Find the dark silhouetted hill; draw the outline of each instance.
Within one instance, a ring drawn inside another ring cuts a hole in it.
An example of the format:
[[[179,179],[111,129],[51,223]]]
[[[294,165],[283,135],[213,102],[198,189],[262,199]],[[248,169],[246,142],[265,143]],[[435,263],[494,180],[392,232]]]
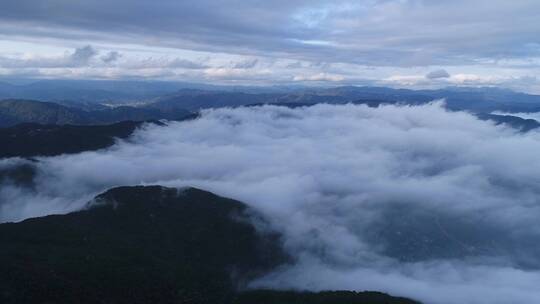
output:
[[[65,215],[57,215],[31,219],[18,223],[0,225],[0,303],[219,303],[230,303],[237,287],[247,280],[267,271],[285,260],[285,255],[281,252],[277,236],[259,234],[246,218],[247,207],[240,202],[220,197],[208,192],[192,188],[181,190],[156,186],[142,187],[121,187],[110,190],[98,196],[85,210]]]
[[[419,302],[404,298],[392,297],[386,294],[377,292],[363,292],[341,291],[328,291],[315,293],[311,292],[281,291],[269,290],[257,290],[243,293],[239,295],[234,304],[384,304],[419,304]]]
[[[540,123],[533,119],[526,119],[510,115],[499,115],[493,114],[481,113],[476,115],[479,119],[492,121],[497,125],[501,124],[505,124],[514,128],[522,132],[527,132],[531,130],[536,129],[540,127]]]
[[[26,220],[22,222],[0,224],[0,304],[37,303],[114,303],[118,304],[147,303],[261,304],[270,303],[328,303],[411,304],[415,302],[378,293],[328,292],[324,293],[287,292],[262,290],[244,291],[245,283],[291,260],[282,250],[279,234],[258,231],[252,222],[264,223],[263,219],[241,202],[221,197],[195,188],[177,189],[155,186],[116,187],[96,197],[84,210],[64,215],[54,215]]]
[[[142,125],[142,122],[127,121],[109,125],[97,126],[49,125],[29,124],[20,124],[12,127],[4,128],[0,128],[0,158],[5,157],[16,157],[51,156],[68,153],[77,153],[90,150],[95,150],[105,148],[114,144],[116,138],[126,138],[132,134],[136,128]]]

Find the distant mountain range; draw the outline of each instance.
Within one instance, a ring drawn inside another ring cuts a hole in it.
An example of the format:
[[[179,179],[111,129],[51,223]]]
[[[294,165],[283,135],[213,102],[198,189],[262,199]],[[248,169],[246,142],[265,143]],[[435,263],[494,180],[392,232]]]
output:
[[[228,106],[242,106],[254,104],[306,104],[327,103],[340,104],[353,102],[362,103],[369,101],[376,101],[380,103],[422,104],[435,100],[444,99],[448,108],[452,110],[465,110],[486,113],[494,111],[515,112],[535,112],[540,111],[540,95],[532,95],[499,88],[461,88],[453,87],[436,90],[419,90],[397,89],[381,87],[349,87],[292,89],[287,91],[272,91],[250,90],[243,91],[188,89],[184,89],[144,101],[148,107],[167,110],[172,109],[185,109],[193,111],[206,108],[212,108]]]
[[[60,102],[69,101],[82,102],[105,103],[115,102],[124,103],[129,101],[144,100],[176,92],[183,89],[190,89],[220,91],[233,92],[250,92],[254,93],[269,92],[289,92],[303,87],[279,86],[262,87],[250,86],[223,86],[204,84],[181,82],[155,81],[102,80],[15,80],[10,82],[0,82],[0,100],[5,99],[25,99]]]
[[[138,121],[143,120],[176,119],[185,115],[190,111],[195,112],[201,109],[223,107],[232,107],[259,104],[281,104],[293,106],[297,104],[306,105],[320,103],[328,103],[341,104],[345,103],[390,104],[420,104],[443,98],[450,110],[466,110],[478,113],[489,113],[494,111],[513,112],[540,112],[540,96],[514,92],[509,90],[493,88],[451,88],[436,90],[412,90],[375,87],[340,87],[332,88],[276,90],[248,89],[243,91],[216,89],[206,89],[194,88],[174,90],[174,86],[169,83],[161,84],[139,84],[143,88],[138,88],[136,83],[122,83],[118,87],[99,82],[102,86],[93,85],[101,88],[106,86],[112,93],[106,98],[87,98],[82,92],[69,100],[50,98],[51,94],[33,96],[34,100],[19,99],[29,94],[11,94],[19,98],[0,101],[0,127],[23,122],[30,122],[48,124],[102,124],[128,120]],[[62,91],[46,81],[39,84],[51,91]],[[125,100],[114,92],[128,92],[133,95],[131,99]],[[0,99],[11,96],[9,94],[2,94],[0,89]],[[36,100],[49,102],[37,103]],[[150,90],[154,93],[144,93]]]
[[[418,302],[374,292],[332,292],[318,293],[270,291],[243,291],[244,284],[251,279],[269,272],[291,259],[281,249],[280,235],[274,232],[261,232],[250,222],[249,217],[258,216],[244,204],[196,188],[178,189],[155,186],[136,186],[111,189],[92,200],[84,210],[64,215],[55,215],[31,219],[18,223],[0,224],[0,301],[5,304],[26,303],[131,303],[269,304],[282,303],[302,304],[306,303],[346,304],[414,304]]]
[[[230,107],[275,104],[289,107],[308,106],[320,103],[342,104],[347,103],[363,104],[374,107],[384,104],[400,104],[417,105],[444,98],[447,106],[450,110],[465,110],[475,114],[478,118],[508,125],[522,132],[527,132],[540,127],[540,122],[511,115],[494,115],[494,111],[509,113],[516,112],[531,112],[540,111],[540,96],[523,94],[495,88],[427,90],[419,91],[371,87],[339,87],[327,89],[298,90],[294,92],[248,92],[183,89],[175,93],[157,97],[135,105],[109,106],[94,102],[46,102],[31,100],[9,99],[0,101],[0,144],[3,148],[0,152],[0,157],[23,156],[21,157],[47,156],[101,149],[114,144],[116,138],[127,138],[143,122],[148,121],[157,123],[161,120],[181,120],[194,118],[201,109],[220,107]]]
[[[469,87],[452,87],[434,90],[419,90],[397,89],[383,87],[347,86],[329,88],[321,87],[317,88],[297,86],[269,86],[265,87],[249,86],[224,86],[178,82],[154,81],[114,81],[92,80],[41,80],[37,81],[18,81],[17,84],[0,82],[0,100],[13,99],[48,101],[79,108],[96,109],[91,105],[108,104],[120,104],[153,103],[155,108],[198,110],[202,108],[228,106],[235,106],[260,103],[343,103],[361,100],[380,100],[388,102],[421,103],[445,98],[449,108],[457,110],[471,110],[477,112],[490,112],[496,110],[511,112],[531,112],[540,111],[540,96],[515,92],[510,90],[490,87],[473,88]]]
[[[122,121],[142,121],[166,119],[169,120],[178,120],[193,115],[189,111],[178,108],[170,109],[163,111],[158,108],[144,108],[128,106],[123,106],[111,108],[105,108],[98,110],[89,110],[73,107],[69,107],[55,103],[26,100],[2,100],[0,103],[0,127],[12,126],[21,123],[34,123],[50,125],[63,125],[67,124],[80,125],[96,125],[109,124]]]
[[[0,82],[0,99],[27,99],[49,101],[65,101],[67,100],[85,102],[105,102],[113,100],[122,101],[155,97],[182,89],[186,86],[180,83],[166,82],[123,81],[103,81],[81,80],[37,80],[39,81],[24,82],[15,84],[4,82]]]
[[[197,117],[197,110],[213,107],[240,106],[275,104],[289,107],[308,106],[323,102],[339,104],[348,102],[376,107],[382,104],[420,104],[431,101],[434,97],[426,95],[410,95],[413,91],[403,90],[356,88],[343,88],[313,92],[283,94],[267,93],[217,92],[213,91],[183,90],[173,95],[163,96],[144,105],[109,107],[94,103],[91,111],[85,102],[81,108],[54,103],[26,100],[0,100],[0,147],[0,157],[19,157],[51,156],[66,153],[74,153],[105,148],[114,144],[116,138],[126,138],[145,121],[157,123],[161,120],[183,120]],[[540,104],[533,101],[537,96],[530,95],[530,100],[513,103],[502,101],[501,97],[494,97],[490,94],[483,95],[478,91],[475,101],[468,95],[471,100],[467,103],[461,99],[447,99],[448,108],[459,109],[459,105],[467,105],[466,110],[473,112],[479,119],[492,121],[498,124],[506,124],[522,132],[527,132],[540,127],[540,122],[532,119],[525,119],[510,115],[496,115],[491,112],[496,110],[510,112],[535,111]],[[389,92],[401,92],[404,94],[385,94]],[[458,97],[464,93],[457,91]],[[503,94],[521,94],[504,92]],[[487,112],[479,111],[484,108]]]

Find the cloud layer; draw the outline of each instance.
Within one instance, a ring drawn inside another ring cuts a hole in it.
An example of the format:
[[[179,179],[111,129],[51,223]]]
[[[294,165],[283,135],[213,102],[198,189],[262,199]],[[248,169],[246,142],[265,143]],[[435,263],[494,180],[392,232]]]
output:
[[[483,58],[537,56],[539,31],[537,26],[539,2],[530,0],[522,1],[518,4],[502,0],[473,2],[461,0],[456,2],[413,0],[409,1],[391,0],[377,1],[274,1],[266,3],[254,3],[233,1],[161,1],[159,5],[147,0],[119,0],[103,2],[50,0],[39,5],[30,0],[4,1],[0,5],[0,20],[7,25],[3,31],[7,35],[15,35],[15,25],[17,35],[26,34],[30,35],[45,34],[59,38],[70,38],[96,36],[102,39],[118,39],[185,48],[210,49],[238,53],[244,52],[265,54],[285,52],[317,60],[392,65],[465,64]]]
[[[197,120],[171,123],[165,127],[149,125],[107,150],[39,159],[34,190],[7,185],[0,188],[0,221],[19,220],[27,217],[76,210],[97,193],[117,185],[158,184],[169,186],[195,186],[246,202],[267,216],[273,226],[285,235],[285,248],[297,258],[297,262],[253,283],[257,286],[286,288],[380,290],[433,303],[532,303],[540,301],[537,287],[540,283],[540,227],[537,222],[540,215],[540,133],[533,131],[522,135],[512,129],[477,120],[474,116],[461,112],[448,112],[438,103],[419,106],[382,106],[374,109],[361,105],[321,105],[293,109],[272,106],[208,110]],[[24,160],[7,159],[0,166],[9,166]]]
[[[169,62],[176,59],[192,62],[173,66],[156,65],[134,72],[122,64],[107,68],[94,65],[91,71],[70,69],[62,71],[26,70],[26,75],[37,77],[61,77],[114,78],[140,77],[200,81],[231,81],[247,82],[250,76],[261,82],[333,82],[369,84],[401,75],[417,76],[423,82],[385,82],[394,85],[419,86],[454,84],[469,85],[500,85],[540,93],[540,85],[536,79],[540,77],[539,2],[532,0],[510,2],[502,0],[482,1],[369,0],[365,1],[338,0],[249,2],[230,0],[216,2],[207,0],[187,1],[162,0],[159,4],[146,0],[82,1],[47,0],[37,4],[31,0],[7,1],[0,2],[0,43],[6,60],[0,60],[0,75],[17,75],[18,70],[10,67],[9,59],[19,62],[21,53],[42,53],[45,45],[71,49],[89,44],[106,47],[107,51],[116,52],[102,57],[107,64],[121,52],[125,61],[145,61],[139,56],[141,51],[150,53],[154,63],[166,54]],[[201,64],[214,69],[227,69],[227,73],[192,73],[191,67],[201,67],[198,57],[228,57],[238,61],[228,66],[222,61]],[[465,83],[427,81],[441,78],[423,77],[427,72],[444,69],[451,75],[470,75]],[[187,71],[176,69],[187,66]]]

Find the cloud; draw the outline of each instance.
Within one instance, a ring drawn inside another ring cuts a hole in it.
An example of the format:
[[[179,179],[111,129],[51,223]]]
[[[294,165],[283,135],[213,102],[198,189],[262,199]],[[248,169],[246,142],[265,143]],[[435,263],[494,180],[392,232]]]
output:
[[[540,93],[539,81],[527,82],[524,77],[539,77],[540,47],[536,39],[540,34],[540,28],[531,26],[538,18],[535,13],[540,9],[539,1],[525,0],[518,4],[502,0],[472,2],[463,0],[455,2],[414,0],[410,1],[379,1],[323,0],[277,1],[256,3],[233,1],[181,1],[163,0],[159,6],[146,0],[72,1],[50,0],[46,6],[36,6],[32,0],[19,0],[16,5],[7,1],[0,2],[0,22],[2,46],[0,62],[3,74],[29,74],[34,70],[38,76],[71,77],[75,75],[107,78],[113,74],[120,78],[130,78],[142,75],[164,75],[161,80],[206,81],[230,78],[208,78],[205,69],[233,68],[259,70],[257,84],[291,83],[295,77],[307,80],[315,75],[343,75],[349,84],[384,84],[409,85],[421,88],[449,85],[498,85],[527,92]],[[60,68],[60,63],[41,52],[45,45],[58,49],[78,45],[82,41],[96,47],[122,51],[122,60],[112,63],[91,58],[85,67],[93,71],[73,71],[75,64],[63,72],[39,70],[49,68]],[[462,76],[438,77],[429,71],[434,67],[464,75],[476,75],[481,78],[497,76],[505,81],[459,80]],[[423,77],[415,85],[411,80],[385,81],[396,75]],[[148,58],[155,58],[154,63],[162,61],[163,67],[144,67],[137,71],[133,66],[146,64]],[[20,52],[31,53],[35,60],[29,62],[20,58]],[[233,79],[248,85],[250,79]],[[319,82],[335,82],[335,76],[325,80]],[[20,67],[27,67],[28,71],[18,71]],[[260,72],[268,68],[272,73]],[[201,61],[195,58],[212,58]]]
[[[89,78],[94,79],[98,78],[105,79],[134,78],[166,79],[171,78],[178,79],[185,76],[186,71],[195,71],[210,68],[207,64],[208,58],[202,58],[190,60],[172,56],[162,56],[158,57],[148,56],[134,56],[116,51],[103,52],[88,44],[70,51],[66,51],[62,54],[42,55],[26,54],[17,56],[5,57],[0,56],[0,74],[11,76],[23,76],[31,78],[59,78],[80,79]]]
[[[449,78],[449,81],[455,84],[462,85],[472,84],[473,85],[496,85],[504,82],[510,79],[505,77],[495,76],[483,76],[475,74],[465,74],[461,73],[453,75]]]
[[[61,39],[76,41],[90,37],[97,41],[179,48],[217,53],[230,53],[254,56],[273,56],[314,61],[343,62],[376,66],[458,66],[477,63],[481,60],[520,59],[540,57],[540,50],[536,38],[540,33],[539,28],[533,26],[540,5],[537,1],[527,0],[517,4],[502,0],[472,2],[463,0],[451,3],[442,1],[373,1],[361,2],[348,0],[328,1],[275,1],[263,3],[249,3],[230,0],[217,2],[205,0],[172,1],[166,0],[159,5],[143,0],[120,0],[104,2],[89,1],[83,2],[52,0],[45,6],[36,6],[33,0],[20,0],[15,4],[9,1],[0,2],[0,25],[4,36]]]
[[[442,69],[438,69],[430,72],[424,76],[428,79],[432,79],[449,78],[450,76],[450,75],[446,70]]]
[[[100,57],[101,60],[106,63],[111,63],[116,61],[122,56],[119,52],[115,51],[111,51],[106,54]]]
[[[248,59],[234,64],[234,68],[241,69],[250,69],[256,66],[258,62],[258,59]]]
[[[322,81],[339,82],[345,80],[345,77],[341,75],[330,74],[324,73],[317,73],[319,74],[307,75],[298,75],[293,77],[293,81]]]
[[[298,262],[257,281],[253,285],[279,288],[380,290],[437,304],[458,303],[484,304],[533,303],[540,301],[537,287],[540,283],[540,250],[536,242],[540,235],[538,224],[540,186],[540,132],[521,134],[508,127],[494,125],[463,112],[448,112],[438,103],[419,106],[384,106],[373,108],[361,105],[320,105],[293,109],[272,106],[208,110],[197,120],[170,123],[166,126],[146,125],[126,141],[120,141],[109,149],[72,155],[38,158],[34,191],[6,184],[0,187],[0,217],[1,221],[20,220],[26,217],[77,210],[95,195],[115,185],[158,184],[177,187],[195,186],[245,202],[265,215],[273,227],[284,233],[284,247],[297,258]],[[0,167],[28,161],[9,159],[0,162]]]
[[[70,62],[74,65],[77,66],[83,66],[88,65],[89,61],[94,57],[96,56],[98,52],[92,47],[92,46],[88,45],[83,47],[75,49],[75,51],[68,57]]]
[[[171,71],[179,69],[188,70],[198,70],[205,69],[210,67],[207,63],[207,59],[190,60],[188,59],[176,57],[155,57],[151,56],[149,57],[139,58],[135,59],[131,58],[126,58],[123,63],[119,67],[123,69],[139,70],[148,69],[162,69]]]
[[[267,79],[273,73],[269,70],[265,69],[261,70],[243,69],[223,67],[217,67],[215,68],[209,68],[204,70],[204,74],[207,78],[212,79],[240,80],[247,80],[252,81],[262,79]]]
[[[60,56],[52,56],[46,57],[33,55],[28,57],[18,58],[14,58],[0,57],[0,67],[7,68],[67,68],[86,67],[92,64],[92,60],[100,53],[93,47],[90,45],[86,46],[80,47],[75,49],[71,52],[67,52]],[[111,52],[107,55],[110,56]]]
[[[397,87],[404,87],[412,89],[436,89],[447,86],[470,87],[497,87],[536,94],[540,94],[540,82],[537,77],[531,76],[519,76],[497,75],[495,72],[486,74],[462,73],[458,73],[442,77],[433,78],[430,74],[434,72],[438,74],[443,75],[442,71],[434,71],[424,75],[394,75],[373,81],[377,85]]]
[[[389,77],[382,80],[382,82],[386,84],[387,85],[391,84],[389,85],[410,86],[416,86],[424,84],[428,84],[428,82],[426,78],[422,76],[416,75],[394,75]]]
[[[195,69],[193,70],[199,69],[203,69],[208,68],[208,66],[202,63],[184,59],[177,58],[165,64],[164,67],[176,68],[191,69]]]
[[[290,63],[286,65],[286,68],[293,69],[299,69],[304,67],[304,66],[301,61],[296,61],[291,63]]]
[[[473,86],[492,86],[504,84],[506,82],[516,80],[511,77],[489,76],[484,76],[476,74],[467,74],[461,73],[450,75],[445,70],[438,70],[429,73],[424,76],[418,75],[394,75],[382,80],[384,84],[394,84],[404,86],[424,86],[445,84],[450,85]]]

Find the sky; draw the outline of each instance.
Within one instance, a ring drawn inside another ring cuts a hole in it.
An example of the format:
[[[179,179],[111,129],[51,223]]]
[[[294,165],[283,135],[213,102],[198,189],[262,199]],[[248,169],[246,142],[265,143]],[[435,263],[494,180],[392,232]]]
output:
[[[504,0],[478,0],[432,1],[414,0],[254,1],[225,0],[219,1],[131,0],[92,1],[88,0],[5,0],[0,2],[0,78],[125,79],[171,80],[225,84],[374,85],[413,88],[427,88],[457,85],[464,86],[498,86],[531,93],[540,93],[540,2],[535,0],[508,1]]]

